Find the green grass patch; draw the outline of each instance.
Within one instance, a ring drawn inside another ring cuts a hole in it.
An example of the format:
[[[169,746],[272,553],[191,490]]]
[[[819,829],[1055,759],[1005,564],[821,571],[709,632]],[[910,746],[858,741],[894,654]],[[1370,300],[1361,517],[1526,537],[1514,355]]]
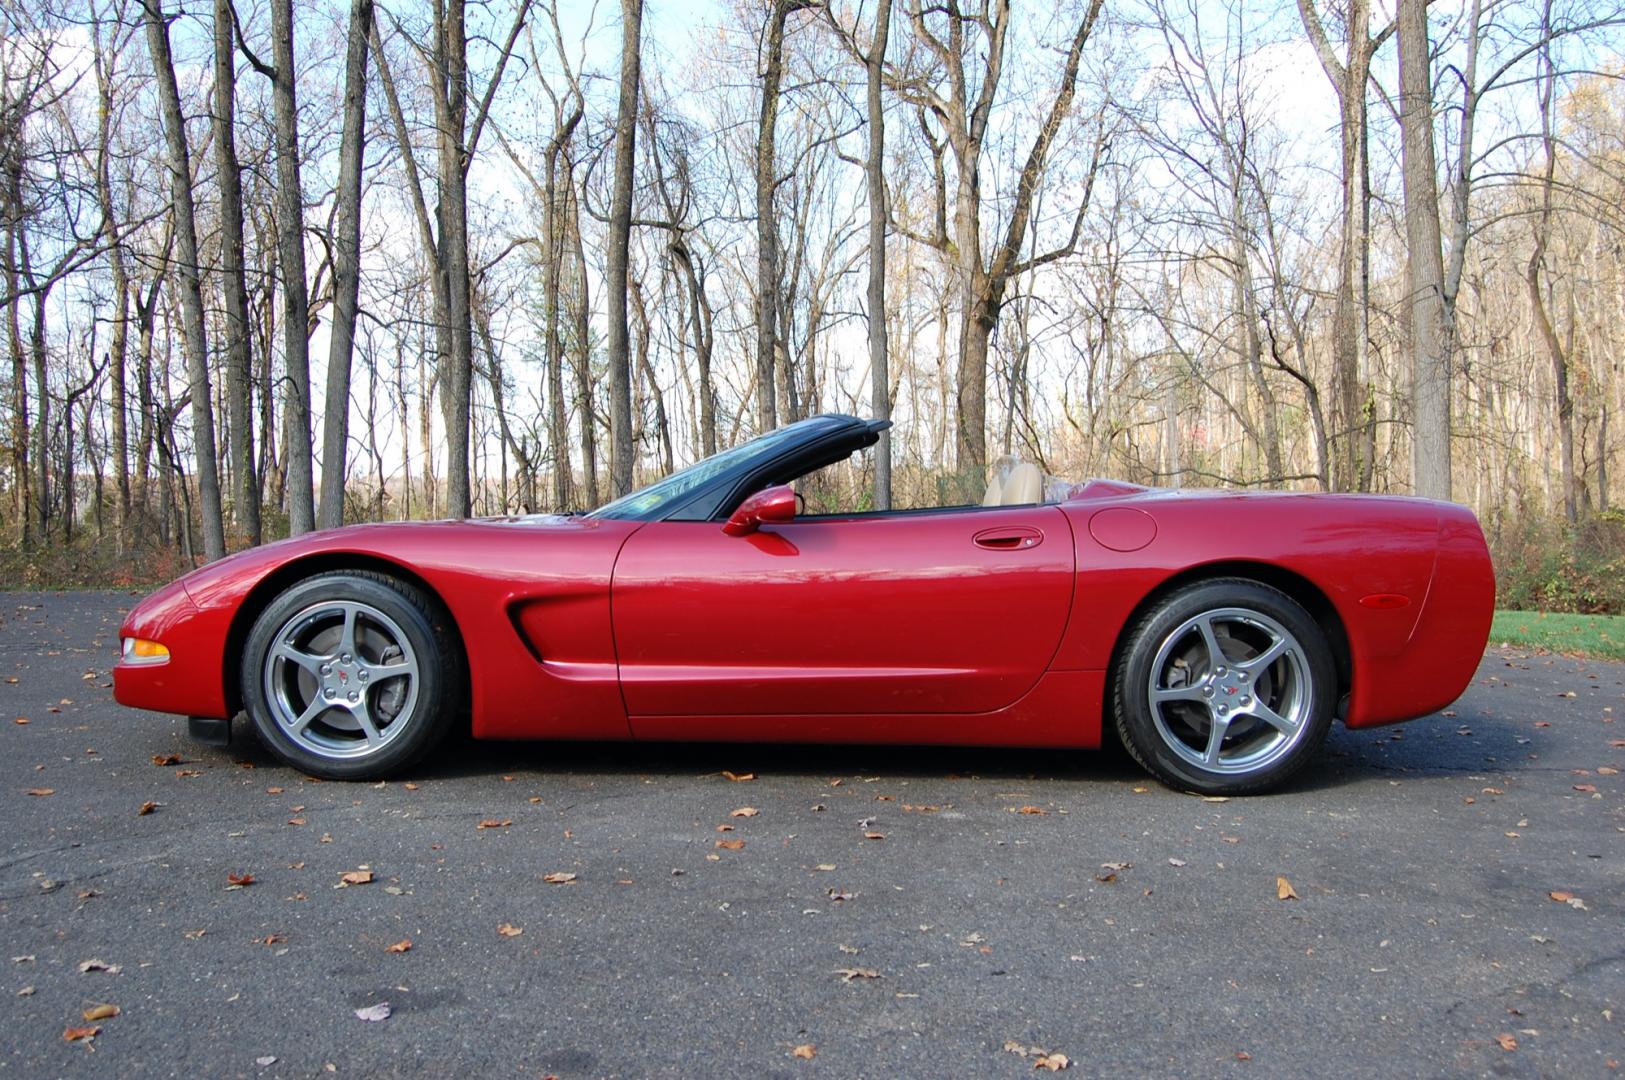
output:
[[[1554,613],[1532,611],[1498,610],[1494,616],[1490,639],[1492,644],[1508,644],[1541,649],[1551,652],[1625,661],[1625,616]]]

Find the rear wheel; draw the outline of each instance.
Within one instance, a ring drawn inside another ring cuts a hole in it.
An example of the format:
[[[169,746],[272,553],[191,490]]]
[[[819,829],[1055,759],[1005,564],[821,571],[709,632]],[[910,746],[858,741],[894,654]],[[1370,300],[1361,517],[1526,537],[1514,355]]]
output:
[[[263,610],[248,636],[242,659],[241,682],[244,705],[264,744],[283,761],[311,775],[333,779],[371,779],[390,774],[420,759],[450,731],[461,703],[460,655],[447,617],[438,604],[416,587],[385,575],[350,570],[316,575],[287,588]]]
[[[1190,585],[1167,596],[1132,627],[1114,674],[1115,724],[1126,748],[1145,768],[1170,785],[1207,794],[1253,794],[1279,785],[1306,764],[1327,736],[1336,698],[1335,666],[1326,636],[1302,606],[1281,591],[1247,579],[1217,579]]]

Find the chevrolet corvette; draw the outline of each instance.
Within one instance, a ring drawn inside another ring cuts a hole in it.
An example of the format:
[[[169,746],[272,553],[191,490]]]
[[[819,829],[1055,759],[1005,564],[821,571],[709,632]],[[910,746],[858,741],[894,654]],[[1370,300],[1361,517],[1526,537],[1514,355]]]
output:
[[[240,713],[277,758],[318,778],[369,780],[413,767],[455,730],[490,739],[675,740],[937,744],[1047,748],[1097,748],[1108,725],[1139,764],[1170,786],[1210,794],[1247,794],[1277,787],[1312,760],[1335,721],[1355,730],[1425,716],[1453,702],[1472,678],[1489,634],[1495,580],[1477,519],[1461,506],[1406,497],[1153,489],[1116,481],[1048,482],[1035,464],[1002,462],[979,505],[868,512],[819,512],[816,474],[873,446],[887,423],[824,414],[777,429],[585,514],[353,525],[252,548],[193,571],[137,604],[122,624],[114,695],[128,707],[187,715],[193,736],[225,745]]]

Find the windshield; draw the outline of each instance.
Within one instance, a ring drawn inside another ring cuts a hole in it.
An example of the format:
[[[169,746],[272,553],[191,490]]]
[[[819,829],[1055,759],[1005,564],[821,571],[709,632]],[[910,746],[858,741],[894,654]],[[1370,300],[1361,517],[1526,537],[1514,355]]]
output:
[[[668,503],[695,491],[708,482],[749,459],[770,454],[784,444],[802,438],[808,425],[820,422],[823,418],[814,418],[775,430],[732,448],[718,453],[646,487],[615,500],[591,512],[587,517],[599,519],[641,519]]]

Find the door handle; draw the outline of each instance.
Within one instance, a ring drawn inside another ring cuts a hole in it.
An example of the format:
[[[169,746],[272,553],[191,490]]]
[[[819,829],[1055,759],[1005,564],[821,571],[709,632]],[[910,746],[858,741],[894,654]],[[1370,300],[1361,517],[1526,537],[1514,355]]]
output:
[[[1033,548],[1043,541],[1043,533],[1035,528],[1024,526],[1007,526],[984,530],[974,535],[973,542],[978,546],[986,549],[998,551],[1015,551]]]

